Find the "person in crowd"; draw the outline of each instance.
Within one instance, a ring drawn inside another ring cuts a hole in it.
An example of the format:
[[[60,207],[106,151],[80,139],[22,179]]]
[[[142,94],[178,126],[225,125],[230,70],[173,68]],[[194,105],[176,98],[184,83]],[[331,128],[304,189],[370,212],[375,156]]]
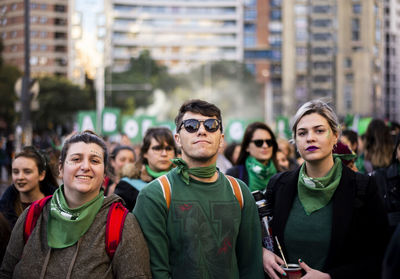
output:
[[[281,138],[280,137],[277,141],[278,145],[278,149],[280,149],[285,155],[289,162],[289,166],[288,170],[293,170],[298,168],[299,166],[296,159],[295,149],[292,143],[290,143],[287,139]]]
[[[224,140],[223,143],[219,150],[216,163],[217,165],[217,167],[221,172],[226,173],[227,170],[232,167],[232,163],[230,161],[225,155],[225,151],[227,143]]]
[[[168,128],[162,127],[157,127],[153,128],[150,128],[146,131],[141,148],[139,161],[134,166],[130,166],[121,174],[122,180],[116,185],[115,193],[124,199],[126,206],[130,211],[134,208],[139,191],[149,182],[167,173],[173,166],[171,159],[175,158],[176,154],[176,147],[172,133]]]
[[[64,184],[57,189],[51,199],[45,204],[34,228],[26,243],[23,237],[27,210],[22,214],[14,227],[0,271],[0,278],[151,278],[149,262],[149,255],[145,240],[136,219],[131,213],[127,213],[122,229],[120,242],[111,259],[105,248],[107,219],[110,207],[121,199],[115,195],[105,197],[101,186],[103,182],[108,158],[107,148],[104,141],[92,131],[85,131],[74,135],[65,142],[62,149],[60,159],[60,172]]]
[[[288,171],[290,166],[289,160],[288,159],[285,153],[279,149],[278,150],[276,154],[276,160],[279,167],[281,171]]]
[[[366,173],[370,173],[374,170],[380,168],[389,166],[391,161],[393,149],[393,142],[392,137],[390,134],[390,130],[382,119],[373,119],[368,126],[365,136],[364,146],[365,158],[364,164]]]
[[[9,223],[1,212],[0,213],[0,263],[2,262],[6,249],[11,233],[11,229]]]
[[[255,202],[246,185],[240,181],[231,184],[227,177],[215,167],[218,151],[224,137],[220,109],[213,104],[200,100],[189,100],[182,105],[175,120],[176,128],[175,140],[182,153],[182,157],[172,160],[177,167],[165,175],[147,185],[139,194],[134,212],[141,226],[150,249],[151,266],[153,278],[247,278],[252,279],[263,278],[260,223]],[[237,196],[233,193],[233,189],[242,194]],[[239,203],[238,197],[244,202]]]
[[[236,142],[233,142],[229,144],[228,145],[225,149],[224,152],[225,157],[231,162],[232,166],[234,166],[237,164],[237,160],[239,156],[240,152],[240,144]]]
[[[359,148],[359,143],[364,141],[358,135],[355,131],[347,129],[348,130],[343,130],[340,139],[341,142],[349,147],[357,156],[355,160],[355,168],[357,168],[357,171],[366,174],[365,166],[364,165],[365,155],[363,151],[362,144]]]
[[[269,126],[261,122],[254,122],[249,124],[245,131],[237,164],[226,172],[227,174],[240,179],[249,186],[250,191],[254,191],[259,190],[264,191],[270,178],[280,170],[276,160],[276,155],[278,148],[274,133],[272,131]]]
[[[388,240],[388,225],[383,203],[373,178],[353,171],[343,165],[340,159],[333,156],[332,150],[340,135],[340,129],[336,115],[330,106],[320,100],[313,100],[302,105],[295,114],[292,129],[294,141],[298,150],[305,162],[296,170],[278,174],[271,179],[266,191],[266,200],[269,201],[272,219],[270,223],[272,232],[280,244],[283,253],[288,263],[298,263],[305,274],[303,278],[344,278],[379,278],[383,256]],[[263,257],[264,269],[271,279],[279,279],[278,274],[283,274],[283,262],[279,249],[275,245],[275,253],[263,247]]]
[[[12,164],[12,180],[13,184],[8,187],[2,196],[0,202],[0,211],[8,221],[11,228],[13,228],[18,218],[26,208],[32,204],[33,202],[53,193],[57,189],[58,185],[47,159],[39,150],[32,146],[27,146],[22,149],[22,151],[16,154]]]
[[[382,197],[383,197],[386,210],[388,214],[389,223],[392,232],[400,222],[400,160],[400,136],[398,136],[396,140],[395,148],[392,155],[391,163],[388,167],[375,170],[372,174],[375,178]]]
[[[383,263],[382,270],[382,279],[394,279],[399,277],[400,271],[400,224],[398,224],[389,244],[386,251]]]
[[[345,144],[338,140],[334,147],[332,151],[335,157],[339,157],[342,160],[343,164],[352,170],[356,172],[358,171],[358,170],[355,164],[355,159],[356,161],[357,156],[354,151],[353,151]]]
[[[109,196],[113,194],[116,186],[119,181],[118,175],[121,169],[125,164],[130,163],[135,163],[136,155],[133,148],[131,146],[123,145],[118,145],[113,148],[111,153],[110,160],[111,166],[109,169],[108,174],[105,179],[103,187],[104,187],[106,196]]]

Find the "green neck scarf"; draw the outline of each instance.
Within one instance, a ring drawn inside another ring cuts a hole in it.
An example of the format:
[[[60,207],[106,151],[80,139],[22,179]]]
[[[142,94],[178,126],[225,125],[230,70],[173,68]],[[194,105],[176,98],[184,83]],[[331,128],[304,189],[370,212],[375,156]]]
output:
[[[181,158],[173,158],[175,159],[171,159],[171,162],[176,165],[177,169],[177,173],[181,175],[183,181],[189,186],[189,182],[190,178],[189,176],[190,174],[196,177],[203,178],[209,178],[213,176],[217,170],[216,165],[216,163],[206,167],[199,167],[189,168],[186,162]]]
[[[277,171],[271,159],[266,166],[260,162],[255,158],[249,155],[246,159],[245,164],[249,177],[249,187],[250,191],[254,191],[259,190],[263,191],[265,190],[270,179],[273,175],[277,173]]]
[[[342,164],[341,159],[335,156],[334,161],[334,165],[331,169],[326,176],[318,178],[312,178],[308,176],[305,171],[305,162],[301,167],[299,176],[298,181],[298,193],[299,199],[307,215],[309,215],[314,212],[322,208],[327,205],[330,201],[335,191],[339,184],[342,174]]]
[[[79,207],[74,209],[70,209],[67,204],[64,194],[64,184],[55,191],[51,200],[51,205],[48,223],[48,245],[53,248],[65,248],[74,245],[88,230],[101,207],[104,199],[103,189],[94,199]]]
[[[168,173],[169,170],[165,171],[158,172],[154,171],[146,164],[145,167],[148,174],[154,178],[157,178]]]

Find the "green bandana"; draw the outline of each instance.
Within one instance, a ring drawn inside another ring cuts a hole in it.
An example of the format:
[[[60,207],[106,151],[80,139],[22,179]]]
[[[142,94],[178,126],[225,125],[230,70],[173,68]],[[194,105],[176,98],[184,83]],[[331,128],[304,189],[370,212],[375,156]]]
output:
[[[157,178],[163,175],[164,175],[169,172],[169,170],[165,171],[158,172],[154,171],[147,165],[145,165],[146,170],[148,174],[154,178]]]
[[[309,215],[314,212],[322,208],[327,205],[330,201],[335,191],[339,184],[342,174],[342,163],[340,159],[336,157],[334,160],[334,165],[327,175],[323,177],[319,178],[312,178],[308,176],[305,172],[305,162],[301,167],[299,176],[298,181],[298,193],[299,199],[307,215]]]
[[[61,185],[54,193],[51,199],[50,212],[48,223],[48,245],[53,248],[65,248],[73,245],[84,235],[91,225],[102,205],[104,198],[103,190],[91,201],[75,209],[70,209],[67,204],[64,194],[64,185]]]
[[[189,175],[191,174],[197,177],[204,178],[209,178],[213,176],[217,170],[216,165],[217,164],[213,164],[209,166],[205,167],[201,167],[189,168],[186,162],[181,158],[175,158],[170,160],[171,162],[177,166],[177,173],[181,175],[183,181],[188,185],[189,183]]]
[[[273,175],[277,173],[277,171],[271,159],[268,164],[264,165],[255,158],[249,155],[246,159],[245,164],[249,177],[249,187],[250,191],[254,191],[259,190],[263,191],[265,190],[270,179]]]

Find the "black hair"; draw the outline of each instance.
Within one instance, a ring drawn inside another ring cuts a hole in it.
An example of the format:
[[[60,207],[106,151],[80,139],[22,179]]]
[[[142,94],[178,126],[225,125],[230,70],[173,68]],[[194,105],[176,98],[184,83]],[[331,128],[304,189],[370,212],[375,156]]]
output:
[[[215,116],[221,123],[221,132],[223,131],[222,122],[222,118],[220,109],[216,106],[215,105],[202,100],[197,99],[193,99],[186,102],[180,107],[178,114],[175,119],[176,129],[178,133],[180,127],[181,127],[183,117],[186,112],[191,112],[200,114],[204,116],[208,116],[211,117]]]
[[[148,164],[147,159],[143,157],[148,151],[150,147],[151,143],[151,139],[154,138],[158,143],[162,144],[165,142],[170,146],[174,148],[174,153],[176,157],[177,151],[177,150],[172,132],[171,131],[171,130],[165,127],[156,127],[152,128],[148,128],[143,139],[143,142],[140,149],[140,160],[142,164]]]

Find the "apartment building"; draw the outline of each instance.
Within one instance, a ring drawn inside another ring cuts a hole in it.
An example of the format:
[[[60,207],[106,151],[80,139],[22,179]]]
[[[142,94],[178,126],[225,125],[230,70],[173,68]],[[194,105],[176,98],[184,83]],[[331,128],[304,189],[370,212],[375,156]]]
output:
[[[369,0],[354,0],[350,1],[328,0],[283,0],[282,10],[283,36],[282,61],[282,98],[284,114],[289,115],[300,105],[309,100],[317,98],[330,98],[339,115],[353,114],[381,116],[383,112],[383,87],[382,78],[383,64],[382,29],[383,9],[381,1]]]
[[[105,43],[106,55],[105,64],[112,67],[113,71],[124,71],[128,65],[130,58],[137,56],[143,49],[148,49],[154,59],[169,67],[171,72],[184,72],[205,62],[222,60],[243,61],[243,5],[241,0],[204,0],[198,1],[190,0],[112,0],[106,2],[105,11],[107,22],[107,34]]]
[[[59,76],[67,76],[68,70],[68,0],[32,0],[30,3],[30,55],[31,75],[32,77],[49,74],[53,74]],[[3,0],[0,4],[0,34],[4,43],[3,57],[5,62],[16,66],[24,72],[24,0]]]
[[[400,0],[384,0],[384,62],[383,66],[384,88],[384,100],[385,118],[394,121],[400,122]]]

